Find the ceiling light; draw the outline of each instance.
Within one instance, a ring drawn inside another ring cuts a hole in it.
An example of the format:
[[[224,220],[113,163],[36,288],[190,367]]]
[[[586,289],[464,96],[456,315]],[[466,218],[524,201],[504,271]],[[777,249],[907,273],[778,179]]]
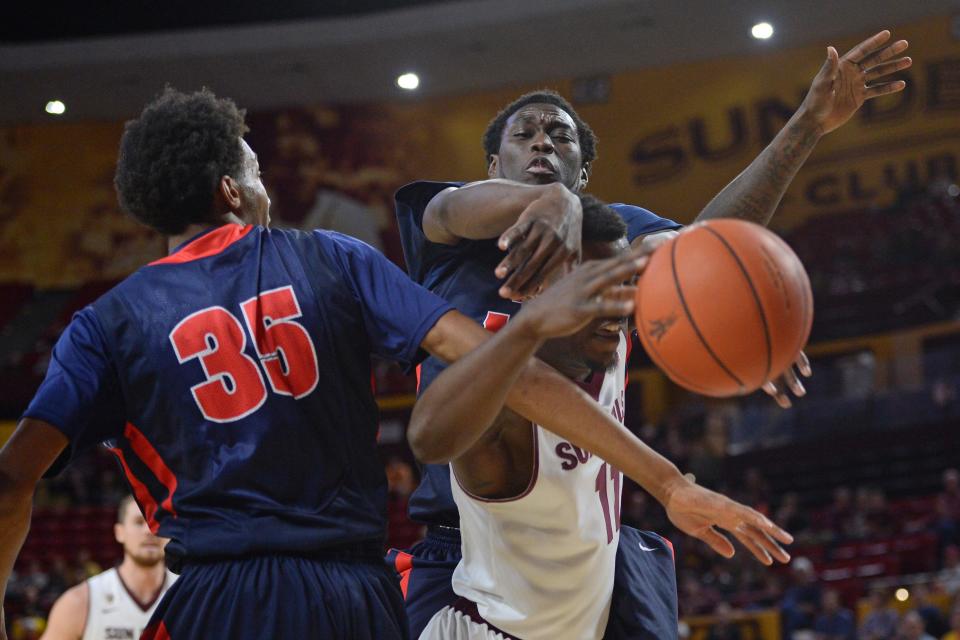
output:
[[[397,78],[396,82],[399,87],[406,90],[415,90],[419,85],[419,77],[414,73],[404,73]]]
[[[774,31],[773,26],[769,23],[765,22],[761,22],[754,25],[751,30],[751,35],[757,39],[768,39],[773,35]]]
[[[55,115],[60,115],[64,113],[66,109],[65,105],[62,101],[58,100],[52,100],[47,102],[45,106],[45,110],[48,114]]]

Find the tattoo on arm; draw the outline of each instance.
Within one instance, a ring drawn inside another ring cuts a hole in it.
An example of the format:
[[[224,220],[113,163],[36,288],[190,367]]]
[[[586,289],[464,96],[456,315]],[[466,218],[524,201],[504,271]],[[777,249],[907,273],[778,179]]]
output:
[[[700,221],[715,218],[736,218],[764,225],[768,224],[788,187],[819,139],[819,133],[816,127],[791,121],[747,168],[710,201],[696,219]]]

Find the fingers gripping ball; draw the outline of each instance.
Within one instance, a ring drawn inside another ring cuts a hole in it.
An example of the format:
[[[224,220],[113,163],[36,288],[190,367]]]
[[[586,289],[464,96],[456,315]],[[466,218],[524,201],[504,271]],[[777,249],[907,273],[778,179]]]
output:
[[[723,397],[749,393],[782,374],[793,363],[809,338],[813,316],[813,300],[809,280],[802,263],[788,245],[775,234],[758,225],[738,220],[716,220],[692,225],[656,250],[640,281],[635,312],[638,333],[649,356],[678,385],[706,396]]]

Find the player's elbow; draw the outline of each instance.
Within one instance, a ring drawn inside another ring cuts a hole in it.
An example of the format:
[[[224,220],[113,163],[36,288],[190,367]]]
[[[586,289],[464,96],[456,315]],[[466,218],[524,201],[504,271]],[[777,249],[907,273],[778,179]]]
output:
[[[436,425],[431,419],[430,411],[419,411],[416,406],[407,429],[407,439],[413,453],[420,462],[427,464],[445,464],[449,462],[455,457],[453,450],[437,432]]]

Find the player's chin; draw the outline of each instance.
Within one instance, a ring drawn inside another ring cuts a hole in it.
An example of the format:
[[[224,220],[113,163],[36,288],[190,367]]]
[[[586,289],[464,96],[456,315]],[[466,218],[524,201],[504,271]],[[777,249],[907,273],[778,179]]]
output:
[[[613,340],[597,336],[591,339],[588,344],[585,355],[592,371],[605,371],[609,369],[616,363],[619,340]]]

